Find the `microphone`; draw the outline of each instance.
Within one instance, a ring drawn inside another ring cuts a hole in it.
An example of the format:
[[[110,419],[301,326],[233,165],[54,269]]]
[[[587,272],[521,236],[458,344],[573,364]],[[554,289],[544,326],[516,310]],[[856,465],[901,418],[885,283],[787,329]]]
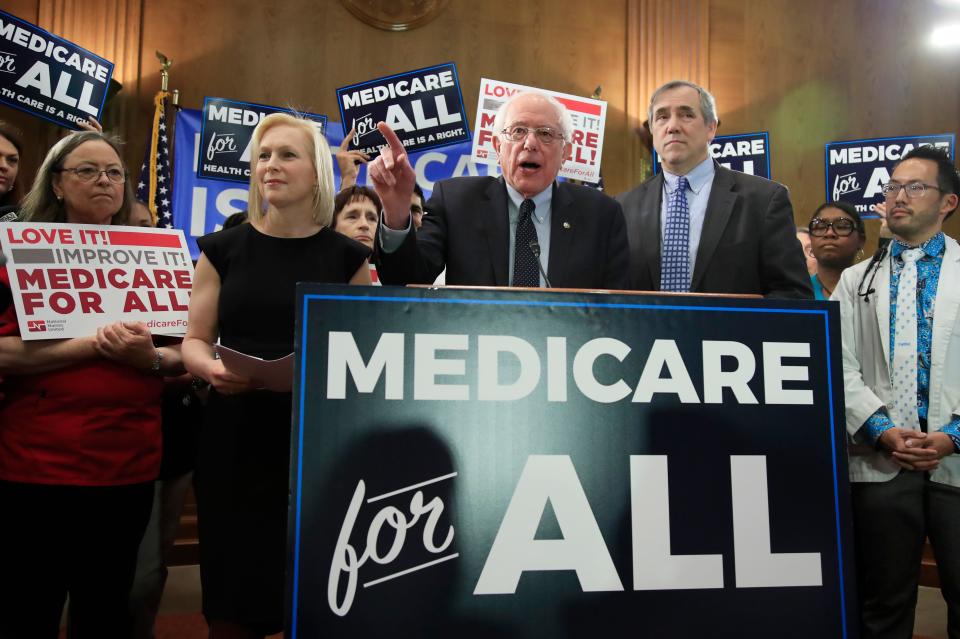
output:
[[[535,239],[531,239],[529,243],[529,247],[535,258],[540,272],[543,277],[546,287],[547,288],[553,288],[543,267],[540,257],[541,252],[539,242]]]

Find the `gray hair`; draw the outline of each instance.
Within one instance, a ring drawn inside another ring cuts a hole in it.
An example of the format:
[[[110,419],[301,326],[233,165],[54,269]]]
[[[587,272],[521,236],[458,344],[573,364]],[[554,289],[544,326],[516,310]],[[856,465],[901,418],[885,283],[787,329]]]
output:
[[[24,199],[20,216],[21,220],[29,222],[67,222],[67,212],[62,201],[58,200],[53,190],[53,180],[55,175],[61,171],[65,158],[85,142],[100,141],[107,143],[115,152],[125,172],[126,168],[121,151],[119,139],[96,131],[77,131],[63,138],[50,149],[38,170],[32,189]],[[112,217],[111,224],[126,224],[135,195],[129,177],[125,181],[123,191],[123,200],[117,212]]]
[[[686,87],[691,88],[697,91],[699,95],[701,112],[707,124],[718,123],[716,104],[716,100],[711,93],[702,87],[692,82],[680,80],[676,80],[667,83],[655,90],[651,97],[648,109],[648,120],[652,126],[653,118],[653,107],[657,100],[664,92],[678,88]]]
[[[527,90],[516,93],[502,103],[495,116],[494,123],[495,134],[499,134],[506,125],[505,119],[508,112],[515,100],[525,96],[537,96],[545,101],[554,108],[563,138],[565,142],[570,142],[573,132],[574,127],[572,118],[567,108],[554,97],[540,91],[531,90]]]

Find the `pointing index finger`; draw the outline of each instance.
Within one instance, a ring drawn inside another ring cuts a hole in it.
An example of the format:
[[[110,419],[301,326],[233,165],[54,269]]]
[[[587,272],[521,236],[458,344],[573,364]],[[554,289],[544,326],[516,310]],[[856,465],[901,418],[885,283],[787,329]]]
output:
[[[377,128],[384,137],[392,152],[395,158],[399,159],[399,157],[405,153],[405,149],[401,141],[392,129],[384,122],[379,122]]]

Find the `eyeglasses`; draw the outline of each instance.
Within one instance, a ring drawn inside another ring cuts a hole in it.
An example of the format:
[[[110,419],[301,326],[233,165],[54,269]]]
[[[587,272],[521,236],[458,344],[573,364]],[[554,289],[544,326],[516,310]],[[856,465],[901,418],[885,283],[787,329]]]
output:
[[[79,168],[61,168],[58,172],[71,172],[80,180],[84,182],[92,182],[99,179],[100,175],[105,174],[110,181],[117,184],[125,183],[126,177],[126,172],[117,168],[112,168],[103,170],[91,167],[81,167]]]
[[[812,236],[818,237],[822,237],[826,235],[828,231],[831,227],[837,236],[844,237],[849,236],[856,228],[856,223],[849,218],[842,217],[831,221],[818,218],[814,218],[809,225],[809,231]]]
[[[906,184],[902,184],[891,181],[881,186],[881,191],[886,199],[894,199],[899,193],[901,189],[905,189],[908,199],[916,199],[923,196],[927,188],[942,192],[938,186],[917,182],[913,182]]]
[[[519,125],[504,128],[500,133],[505,139],[515,142],[523,142],[532,130],[537,138],[542,144],[549,145],[564,139],[563,133],[550,127],[541,127],[533,128]]]

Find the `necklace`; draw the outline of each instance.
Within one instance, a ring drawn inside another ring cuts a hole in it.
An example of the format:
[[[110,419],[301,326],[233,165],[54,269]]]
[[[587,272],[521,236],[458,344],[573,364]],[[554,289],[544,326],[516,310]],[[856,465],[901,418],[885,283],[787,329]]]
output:
[[[834,288],[828,288],[824,283],[821,278],[817,274],[816,279],[820,284],[821,288],[824,292],[824,297],[829,298],[832,294]]]

